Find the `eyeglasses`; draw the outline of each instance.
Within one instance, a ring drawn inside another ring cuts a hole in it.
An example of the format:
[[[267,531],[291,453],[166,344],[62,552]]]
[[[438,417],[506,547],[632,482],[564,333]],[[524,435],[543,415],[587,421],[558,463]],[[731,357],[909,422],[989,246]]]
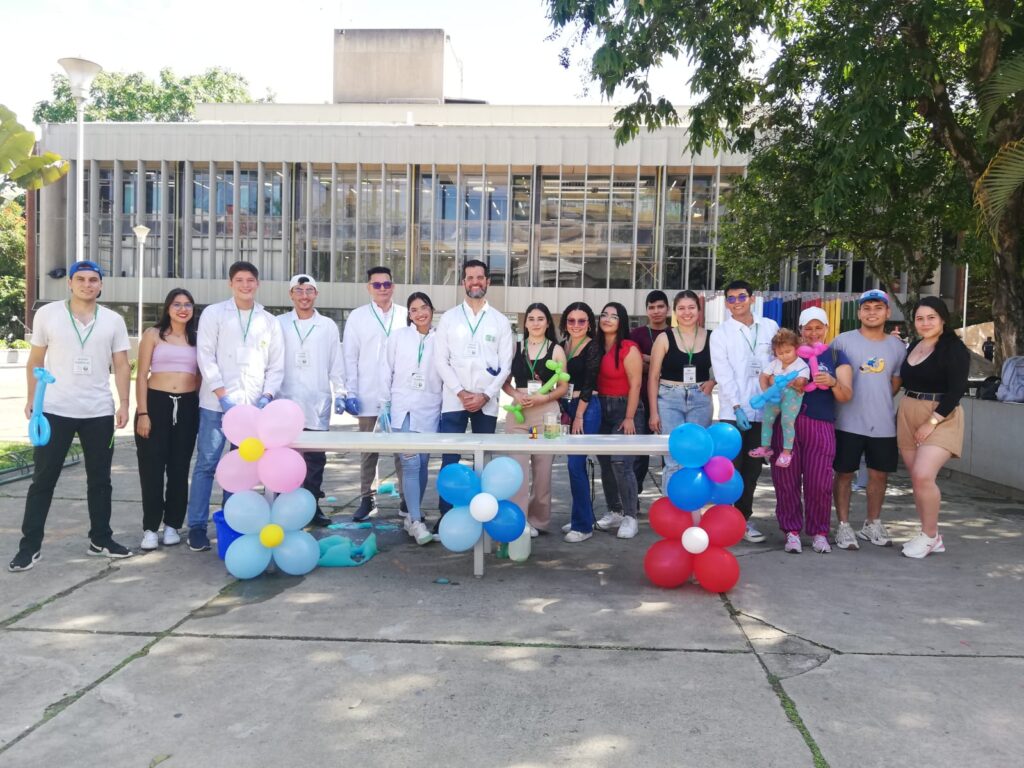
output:
[[[746,302],[750,297],[746,294],[737,294],[739,295],[729,296],[725,298],[728,304],[742,303]]]
[[[392,288],[393,284],[391,281],[383,281],[379,282],[371,282],[370,285],[374,290],[386,290]]]
[[[180,310],[191,310],[195,307],[192,303],[187,303],[175,302],[170,305],[170,308],[177,311]]]
[[[565,322],[567,326],[586,326],[589,322],[587,318],[567,318]]]
[[[316,289],[311,287],[296,287],[291,289],[292,293],[299,295],[311,295],[316,293]]]
[[[611,320],[619,320],[619,315],[605,312],[600,313],[600,319]]]

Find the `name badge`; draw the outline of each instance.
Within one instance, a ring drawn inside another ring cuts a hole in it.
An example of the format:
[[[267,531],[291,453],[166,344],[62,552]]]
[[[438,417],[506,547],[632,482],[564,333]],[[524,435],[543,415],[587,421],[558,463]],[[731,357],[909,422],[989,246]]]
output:
[[[243,368],[257,365],[258,350],[244,346],[236,348],[236,361],[238,366]]]
[[[476,358],[480,356],[480,347],[478,342],[472,341],[466,344],[464,352],[465,356],[471,358]]]
[[[300,350],[296,352],[295,359],[296,367],[303,368],[309,367],[311,361],[309,352],[305,350]]]
[[[756,377],[760,375],[763,369],[760,361],[756,359],[753,359],[748,362],[747,375],[749,377]]]
[[[697,382],[696,366],[684,366],[682,382],[685,384],[696,384]]]
[[[417,391],[421,391],[425,390],[425,376],[421,373],[415,372],[410,374],[409,383],[411,389]]]
[[[527,382],[527,389],[528,395],[532,396],[536,394],[540,390],[542,385],[540,381],[532,380]]]
[[[90,356],[84,355],[74,356],[73,363],[73,374],[78,375],[92,375],[92,361]]]

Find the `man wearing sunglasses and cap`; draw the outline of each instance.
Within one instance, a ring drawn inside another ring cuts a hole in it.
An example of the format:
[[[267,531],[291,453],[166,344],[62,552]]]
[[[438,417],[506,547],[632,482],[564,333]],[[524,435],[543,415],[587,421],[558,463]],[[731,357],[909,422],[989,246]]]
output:
[[[346,320],[342,346],[344,362],[346,396],[342,408],[357,418],[360,433],[373,431],[380,415],[381,404],[390,401],[390,394],[381,377],[387,340],[393,332],[407,325],[407,308],[393,303],[394,285],[391,270],[385,266],[374,266],[367,270],[367,290],[371,298],[370,302],[353,310]],[[375,485],[377,473],[378,453],[362,453],[360,463],[360,503],[352,521],[362,521],[376,514]],[[396,473],[401,490],[401,466],[396,464]]]
[[[84,456],[87,479],[87,500],[90,522],[88,555],[116,558],[130,557],[133,553],[113,539],[110,524],[112,487],[111,472],[115,428],[123,428],[128,418],[130,371],[128,359],[129,339],[122,316],[96,303],[102,289],[103,270],[95,262],[84,260],[72,264],[68,271],[70,294],[69,300],[47,304],[36,313],[27,370],[27,394],[26,417],[31,419],[37,383],[33,372],[36,367],[45,367],[56,379],[45,390],[43,412],[51,430],[48,442],[35,448],[33,478],[26,499],[19,550],[8,566],[11,572],[29,571],[40,558],[45,525],[55,487],[74,436],[78,435]],[[112,400],[109,377],[112,365],[119,402]]]

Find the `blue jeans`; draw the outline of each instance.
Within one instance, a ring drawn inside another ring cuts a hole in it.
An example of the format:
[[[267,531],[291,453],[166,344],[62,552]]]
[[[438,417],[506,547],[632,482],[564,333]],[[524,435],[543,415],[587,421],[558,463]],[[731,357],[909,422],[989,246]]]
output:
[[[567,462],[572,499],[571,520],[571,530],[587,533],[593,531],[594,517],[593,508],[588,481],[587,466],[587,457],[583,455],[568,455]],[[597,396],[592,396],[583,415],[583,434],[597,434],[601,424],[601,410],[600,401]],[[563,402],[570,421],[574,419],[580,402],[578,398]]]
[[[496,430],[497,416],[490,416],[481,411],[471,412],[460,410],[461,411],[442,412],[439,424],[439,433],[461,434],[465,432],[467,425],[471,425],[473,434],[494,434]],[[442,454],[441,470],[450,464],[457,463],[460,458],[460,454]],[[442,498],[439,502],[439,509],[442,516],[453,506]]]
[[[395,454],[395,462],[401,464],[403,480],[403,496],[411,520],[416,521],[422,520],[421,506],[427,485],[428,473],[429,453]],[[412,415],[407,413],[398,432],[412,433],[410,425]],[[417,487],[413,480],[418,477],[418,493],[415,492]]]
[[[671,386],[660,384],[658,395],[658,410],[661,421],[661,433],[667,435],[683,423],[695,423],[708,428],[712,424],[713,406],[712,400],[697,385]],[[681,467],[668,453],[665,457],[665,465],[662,481],[662,489],[666,492],[669,479]]]
[[[187,511],[187,516],[189,528],[207,528],[209,517],[209,506],[216,468],[224,451],[227,441],[221,429],[223,413],[200,407],[198,435],[196,445],[197,458],[193,471]],[[230,495],[225,492],[223,498],[225,502]]]
[[[630,517],[637,518],[639,503],[636,478],[634,468],[635,456],[631,454],[613,456],[599,455],[599,462],[601,469],[602,486],[609,512],[623,514]],[[625,418],[628,397],[622,396],[608,396],[600,395],[602,415],[600,434],[624,434],[619,431],[619,426]],[[643,434],[643,428],[647,417],[641,400],[634,415],[633,421],[637,434]]]

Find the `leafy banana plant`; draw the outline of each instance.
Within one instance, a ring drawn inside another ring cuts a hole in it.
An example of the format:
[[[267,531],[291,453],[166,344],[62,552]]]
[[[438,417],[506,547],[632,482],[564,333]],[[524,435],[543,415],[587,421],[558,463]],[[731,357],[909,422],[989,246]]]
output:
[[[33,190],[55,182],[68,173],[69,163],[55,153],[49,152],[34,155],[35,135],[18,122],[14,113],[0,103],[0,185],[10,183],[26,190]]]

